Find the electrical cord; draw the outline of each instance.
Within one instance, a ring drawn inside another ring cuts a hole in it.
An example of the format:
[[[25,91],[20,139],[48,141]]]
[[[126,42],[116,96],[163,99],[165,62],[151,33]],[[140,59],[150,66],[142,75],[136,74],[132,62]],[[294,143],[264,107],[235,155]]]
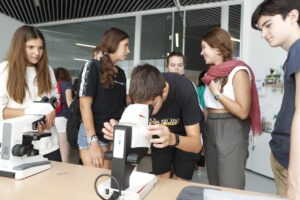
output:
[[[121,190],[118,180],[114,177],[109,174],[102,174],[100,175],[95,179],[94,184],[94,188],[96,193],[100,198],[102,200],[114,200],[118,199],[121,194]],[[112,182],[113,180],[116,184],[118,189],[118,191],[113,191],[113,194],[109,197],[107,198],[109,199],[104,198],[98,191],[97,187],[97,183],[100,178],[102,178],[103,177],[110,177]]]

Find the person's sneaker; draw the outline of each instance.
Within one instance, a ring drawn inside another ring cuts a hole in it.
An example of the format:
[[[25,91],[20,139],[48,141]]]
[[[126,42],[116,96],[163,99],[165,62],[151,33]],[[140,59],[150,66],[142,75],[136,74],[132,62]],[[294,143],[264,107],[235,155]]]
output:
[[[204,172],[203,171],[204,168],[200,166],[198,166],[196,170],[197,171],[197,175],[202,176],[200,175]]]

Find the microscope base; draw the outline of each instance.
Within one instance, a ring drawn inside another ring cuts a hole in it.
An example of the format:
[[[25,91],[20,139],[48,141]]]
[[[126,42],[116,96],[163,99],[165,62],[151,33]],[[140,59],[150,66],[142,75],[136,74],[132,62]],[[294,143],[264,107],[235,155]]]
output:
[[[34,162],[33,159],[29,159],[30,162],[25,162],[26,161],[22,160],[24,162],[20,163],[16,164],[12,165],[12,164],[5,165],[1,165],[0,168],[0,176],[18,179],[23,179],[46,170],[50,168],[51,167],[51,163],[45,158],[39,155],[40,156],[34,156]]]
[[[130,180],[130,187],[125,190],[120,193],[122,193],[120,197],[118,198],[121,200],[141,200],[145,198],[145,197],[150,191],[154,186],[156,184],[157,180],[156,176],[152,174],[144,173],[135,171],[131,173]],[[104,196],[111,196],[112,192],[117,190],[110,188],[110,180],[106,180],[108,181],[103,182],[98,186],[98,190],[101,195]]]

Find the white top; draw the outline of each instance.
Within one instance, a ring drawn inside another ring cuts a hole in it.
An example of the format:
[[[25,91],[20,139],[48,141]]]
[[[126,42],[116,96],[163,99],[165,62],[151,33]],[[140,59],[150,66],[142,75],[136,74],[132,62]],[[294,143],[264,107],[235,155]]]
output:
[[[42,96],[38,96],[38,89],[37,84],[35,79],[36,75],[35,67],[27,67],[26,75],[29,91],[27,89],[25,98],[22,105],[13,100],[8,94],[7,89],[8,69],[7,64],[9,63],[6,61],[1,63],[0,64],[0,118],[0,122],[3,121],[3,108],[7,107],[19,109],[23,109],[27,107],[32,101],[40,101],[43,96],[50,97],[54,96],[58,98],[58,93],[56,87],[56,81],[54,73],[51,67],[49,65],[49,70],[51,78],[52,85],[52,89],[50,93],[42,95]],[[52,133],[52,137],[44,137],[39,140],[41,141],[33,141],[34,147],[39,150],[40,154],[43,155],[50,153],[58,149],[58,145],[57,134],[56,128],[54,126],[49,130],[46,131]],[[31,130],[31,127],[24,127],[25,131]],[[2,133],[0,132],[1,137]]]
[[[248,68],[244,66],[238,66],[233,69],[228,76],[227,82],[223,88],[223,93],[221,94],[229,98],[234,101],[235,101],[235,96],[233,88],[233,79],[236,73],[241,70],[245,70],[248,72],[249,76],[249,80],[251,83],[251,74]],[[224,107],[219,101],[214,99],[214,97],[211,93],[208,87],[208,85],[204,86],[206,87],[204,94],[204,98],[205,104],[207,108],[220,109],[224,109]]]

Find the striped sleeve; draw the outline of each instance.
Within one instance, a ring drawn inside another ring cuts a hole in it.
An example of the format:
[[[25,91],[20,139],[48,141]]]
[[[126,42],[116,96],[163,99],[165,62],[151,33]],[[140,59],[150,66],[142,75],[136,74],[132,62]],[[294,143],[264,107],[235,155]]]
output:
[[[90,60],[86,62],[82,70],[79,83],[80,82],[78,94],[79,92],[79,97],[90,96],[96,96],[96,95],[99,79],[98,75],[99,73],[97,70],[97,65],[92,61]]]

